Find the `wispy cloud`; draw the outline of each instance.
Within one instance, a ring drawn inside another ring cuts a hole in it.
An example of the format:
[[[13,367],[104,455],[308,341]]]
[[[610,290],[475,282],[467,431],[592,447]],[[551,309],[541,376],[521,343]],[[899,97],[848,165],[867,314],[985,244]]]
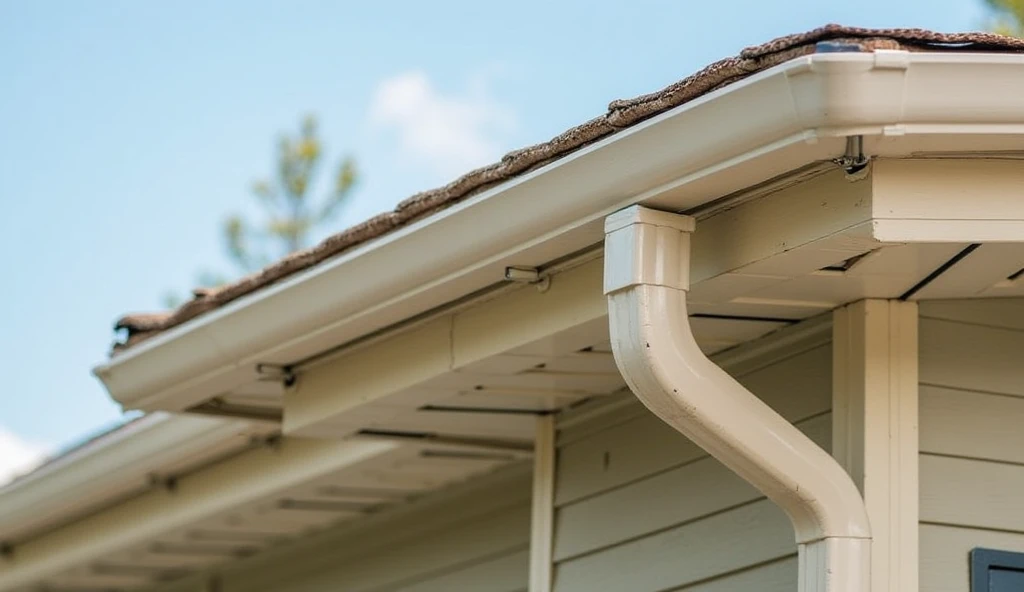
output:
[[[370,112],[370,120],[375,124],[394,131],[405,154],[426,164],[439,175],[450,177],[496,160],[501,156],[505,147],[502,139],[515,129],[515,118],[509,109],[489,95],[482,80],[474,81],[465,92],[449,94],[439,91],[426,73],[414,70],[382,81],[375,92]]]
[[[12,480],[16,477],[30,471],[41,463],[46,457],[48,451],[46,447],[28,441],[19,437],[7,429],[0,427],[0,486]]]

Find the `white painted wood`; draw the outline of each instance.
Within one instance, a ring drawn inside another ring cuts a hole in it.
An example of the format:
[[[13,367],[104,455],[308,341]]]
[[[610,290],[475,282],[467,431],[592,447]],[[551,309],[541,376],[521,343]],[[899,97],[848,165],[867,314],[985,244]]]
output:
[[[637,538],[762,498],[762,494],[710,456],[703,456],[698,460],[560,508],[557,515],[555,557],[558,561]],[[799,428],[825,449],[829,448],[832,417],[827,413],[797,424]],[[629,512],[629,519],[624,519],[623,512]]]
[[[902,242],[934,243],[997,242],[1018,242],[1024,234],[1024,220],[975,220],[953,219],[926,220],[916,219],[879,219],[872,222],[873,235],[878,241],[887,243]]]
[[[897,301],[867,300],[849,305],[834,312],[833,453],[862,490],[872,527],[871,585],[873,592],[898,592],[918,589],[918,316],[916,304]]]
[[[356,350],[335,360],[313,367],[303,372],[292,392],[285,397],[283,432],[300,434],[302,429],[330,419],[334,416],[351,410],[382,395],[399,391],[449,370],[451,366],[451,317],[442,317],[394,337]]]
[[[414,432],[423,432],[459,436],[485,438],[503,438],[527,441],[531,440],[533,435],[533,415],[523,415],[492,414],[481,412],[426,411],[411,410],[403,412],[388,420],[371,422],[364,427],[379,429]]]
[[[912,299],[918,300],[977,297],[1024,267],[1024,237],[1020,243],[994,243],[981,245],[913,295]]]
[[[969,552],[976,547],[984,547],[1024,553],[1024,534],[1013,533],[925,524],[921,524],[921,592],[966,592],[970,591],[969,566]]]
[[[920,327],[920,379],[923,384],[968,390],[1024,396],[1024,383],[1021,379],[1021,373],[1024,348],[1024,331],[1004,329],[934,319],[924,319]]]
[[[901,244],[881,247],[867,254],[859,260],[845,273],[848,277],[899,276],[915,281],[926,276],[968,246],[967,243],[953,244]]]
[[[551,277],[551,289],[544,292],[528,286],[466,309],[444,315],[303,368],[295,388],[285,399],[283,431],[288,434],[323,437],[325,425],[360,425],[356,415],[359,409],[371,403],[381,405],[410,404],[400,396],[414,388],[474,386],[473,376],[460,376],[453,371],[465,368],[471,372],[475,366],[493,355],[508,353],[523,355],[567,355],[607,338],[606,304],[601,290],[602,260],[596,259]],[[554,382],[553,388],[573,380],[537,377],[538,381]],[[616,389],[617,381],[604,380],[597,390]]]
[[[841,171],[834,171],[785,190],[722,212],[700,222],[692,238],[693,260],[690,280],[695,284],[724,272],[746,266],[819,239],[830,234],[837,233],[869,219],[871,183],[866,180],[854,183],[847,181]],[[750,269],[751,274],[772,275],[771,270],[761,271]]]
[[[790,323],[769,321],[704,318],[696,317],[690,319],[691,328],[701,347],[705,353],[714,353],[739,344],[754,340],[767,334],[785,327]]]
[[[932,453],[1024,464],[1024,398],[958,390],[922,385],[920,391],[920,448],[922,453]]]
[[[921,500],[920,519],[925,522],[1012,531],[1024,533],[1024,512],[1021,496],[1024,491],[1024,466],[957,458],[942,457],[925,454],[921,456]]]
[[[813,301],[826,310],[854,301],[867,298],[896,298],[912,286],[916,281],[914,277],[889,274],[857,277],[838,274],[816,274],[796,277],[792,279],[752,293],[750,297],[766,300],[779,301]]]
[[[919,303],[920,315],[922,319],[937,319],[998,328],[1024,330],[1024,298],[1003,298],[999,299],[949,300],[928,301]]]
[[[872,209],[874,217],[882,219],[1003,221],[1007,220],[1024,221],[1024,203],[1021,199],[1021,189],[1024,185],[1024,168],[1018,160],[1004,159],[877,159],[872,166]],[[1018,240],[1024,240],[1024,235],[1019,235]]]
[[[793,554],[797,550],[788,518],[768,500],[762,500],[730,511],[667,530],[660,533],[561,563],[556,570],[555,592],[652,592],[674,588],[732,572],[738,567],[766,562]],[[642,512],[644,508],[634,508],[635,512]]]
[[[1018,160],[1010,159],[878,159],[873,164],[872,181],[873,185],[872,204],[874,235],[878,240],[888,242],[945,242],[968,243],[1024,241],[1024,203],[1020,198],[1020,187],[1024,185],[1024,175]]]
[[[457,368],[530,343],[548,335],[573,328],[607,315],[607,307],[601,290],[603,275],[603,260],[597,259],[568,271],[552,276],[550,288],[543,293],[533,286],[527,286],[501,298],[472,307],[455,314],[452,329],[452,366]],[[586,336],[581,347],[592,344],[593,340]]]
[[[554,530],[554,494],[556,463],[555,428],[555,419],[551,414],[536,418],[536,435],[534,441],[534,463],[530,539],[529,576],[529,592],[550,592],[552,585],[552,562]]]

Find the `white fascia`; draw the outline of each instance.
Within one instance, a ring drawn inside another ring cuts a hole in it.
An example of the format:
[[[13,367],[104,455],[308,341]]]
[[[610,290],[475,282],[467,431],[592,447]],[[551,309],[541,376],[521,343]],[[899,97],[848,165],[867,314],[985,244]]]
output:
[[[257,363],[290,365],[502,281],[506,266],[535,267],[601,242],[604,216],[636,203],[681,213],[815,162],[826,162],[843,154],[848,136],[862,135],[869,155],[900,156],[940,151],[1008,149],[1018,145],[1024,132],[1019,100],[1024,93],[1024,55],[880,51],[872,53],[822,53],[799,58],[708,94],[498,186],[143,342],[94,369],[113,397],[126,409],[182,410],[257,379]]]
[[[171,465],[198,455],[237,435],[246,428],[246,423],[206,417],[176,416],[158,412],[121,427],[51,462],[32,473],[0,489],[0,542],[11,544],[58,526],[119,499],[148,489],[151,476],[159,467]]]
[[[700,349],[693,336],[686,307],[686,294],[689,287],[690,234],[695,228],[694,218],[635,206],[607,218],[604,289],[608,299],[611,342],[616,362],[627,384],[646,407],[766,495],[787,513],[795,529],[799,550],[801,592],[862,592],[870,589],[870,558],[871,534],[866,507],[853,480],[829,454],[714,363]]]

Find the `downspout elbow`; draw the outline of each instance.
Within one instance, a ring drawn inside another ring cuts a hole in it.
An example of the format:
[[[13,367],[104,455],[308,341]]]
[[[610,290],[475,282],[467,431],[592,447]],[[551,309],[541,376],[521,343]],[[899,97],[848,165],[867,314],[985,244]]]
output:
[[[625,381],[646,407],[765,494],[789,515],[801,548],[801,565],[817,565],[826,576],[801,574],[802,590],[865,590],[870,531],[865,504],[854,482],[832,457],[704,355],[693,337],[686,308],[686,292],[689,286],[689,237],[695,226],[693,218],[633,206],[606,219],[605,266],[605,292],[608,298],[611,340],[615,359]]]

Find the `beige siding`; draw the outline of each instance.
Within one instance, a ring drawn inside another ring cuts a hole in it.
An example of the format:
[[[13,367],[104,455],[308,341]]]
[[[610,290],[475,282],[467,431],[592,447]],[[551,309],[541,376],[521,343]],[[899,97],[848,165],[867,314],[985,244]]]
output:
[[[920,450],[921,590],[928,592],[967,592],[969,588],[969,551],[977,546],[1024,552],[1024,422],[1024,299],[999,300],[922,303],[921,308],[920,341]]]
[[[793,531],[783,512],[715,460],[645,410],[637,402],[589,421],[596,429],[573,424],[570,437],[561,437],[556,482],[555,591],[647,592],[677,590],[700,591],[795,590],[797,575]],[[826,449],[831,440],[831,346],[818,344],[790,345],[787,352],[774,351],[765,364],[747,363],[736,373],[742,382]]]

